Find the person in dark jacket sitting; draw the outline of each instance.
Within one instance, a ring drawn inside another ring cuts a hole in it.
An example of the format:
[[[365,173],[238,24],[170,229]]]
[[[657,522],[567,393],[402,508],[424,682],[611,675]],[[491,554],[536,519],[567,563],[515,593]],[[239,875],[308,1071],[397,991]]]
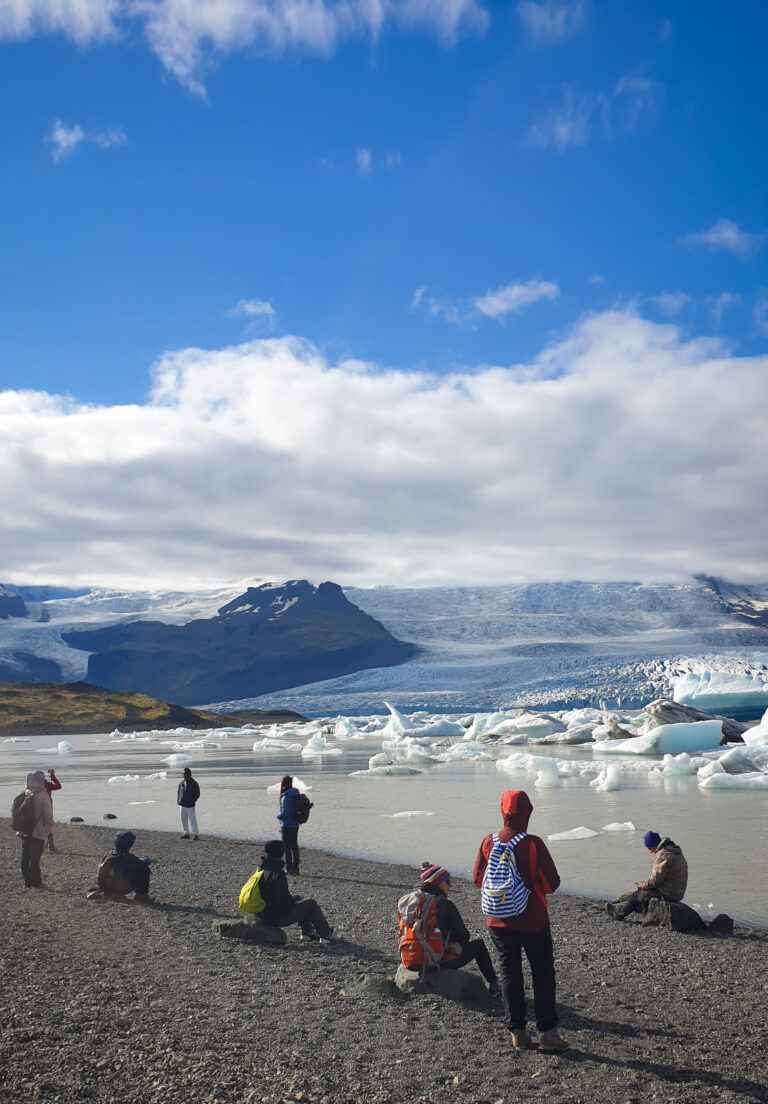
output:
[[[283,859],[285,849],[282,840],[270,840],[265,843],[264,850],[259,869],[265,872],[259,883],[259,890],[266,906],[258,917],[266,923],[278,927],[286,927],[297,923],[301,929],[300,940],[307,941],[317,940],[324,945],[339,942],[316,901],[310,898],[303,899],[292,895],[289,890]]]
[[[102,862],[98,871],[98,887],[108,896],[124,896],[134,892],[134,899],[144,903],[151,903],[153,899],[149,895],[150,872],[148,859],[140,859],[129,852],[136,840],[135,834],[125,829],[116,833],[113,850]]]
[[[488,985],[489,993],[493,996],[500,996],[501,990],[488,950],[482,938],[473,940],[455,904],[447,898],[451,888],[451,875],[447,870],[425,861],[421,867],[421,890],[436,897],[436,922],[444,940],[446,951],[439,964],[441,969],[458,969],[474,960]]]
[[[632,912],[647,913],[650,900],[659,899],[670,902],[682,901],[686,890],[688,878],[688,866],[680,847],[668,837],[663,838],[652,829],[644,834],[643,842],[646,849],[654,856],[651,876],[644,882],[636,883],[636,890],[623,895],[606,906],[608,913],[618,920],[623,920]]]

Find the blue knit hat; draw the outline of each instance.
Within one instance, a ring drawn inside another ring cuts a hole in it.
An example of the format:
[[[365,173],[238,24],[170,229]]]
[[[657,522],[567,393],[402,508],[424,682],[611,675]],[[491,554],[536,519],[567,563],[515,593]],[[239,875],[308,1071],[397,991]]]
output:
[[[657,832],[650,830],[645,833],[643,838],[643,842],[646,848],[656,848],[662,840],[660,836]]]

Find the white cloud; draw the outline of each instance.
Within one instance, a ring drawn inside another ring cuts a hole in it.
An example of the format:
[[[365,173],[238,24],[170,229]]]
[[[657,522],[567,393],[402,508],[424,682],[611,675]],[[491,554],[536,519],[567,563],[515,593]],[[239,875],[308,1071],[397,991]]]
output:
[[[484,295],[477,297],[473,300],[475,306],[484,316],[500,320],[510,313],[516,312],[542,299],[556,300],[560,294],[559,287],[554,283],[536,280],[530,280],[524,283],[516,282],[493,290],[489,289]]]
[[[371,175],[372,171],[372,154],[370,150],[366,148],[358,148],[356,151],[355,160],[357,171],[359,175]]]
[[[725,291],[716,296],[712,297],[708,297],[706,301],[713,319],[718,323],[721,321],[725,310],[742,302],[742,296]]]
[[[682,291],[670,292],[665,291],[657,296],[649,297],[649,302],[654,303],[665,316],[670,317],[678,315],[686,305],[690,303],[691,297]]]
[[[560,41],[575,32],[584,23],[585,5],[583,0],[520,0],[516,6],[516,11],[527,27],[533,38],[542,43],[552,43]]]
[[[644,118],[653,118],[664,96],[664,86],[641,72],[634,72],[621,77],[610,92],[585,93],[570,85],[564,85],[562,92],[562,101],[558,106],[549,108],[539,115],[530,128],[524,144],[540,148],[566,149],[570,146],[584,147],[596,132],[606,139],[632,134]]]
[[[69,126],[56,119],[45,139],[46,143],[50,146],[53,159],[57,161],[70,154],[83,142],[90,142],[105,150],[117,146],[127,145],[128,139],[124,132],[118,128],[110,128],[104,131],[87,133],[77,124]]]
[[[731,252],[743,257],[749,256],[755,253],[759,247],[761,235],[753,234],[741,230],[736,223],[728,219],[721,218],[708,229],[700,232],[692,233],[681,239],[682,244],[690,246],[703,246],[713,250],[723,250]]]
[[[490,18],[478,0],[258,0],[23,0],[0,4],[0,38],[21,39],[40,35],[61,34],[83,46],[130,34],[137,25],[166,69],[190,89],[204,95],[202,79],[205,70],[226,54],[254,47],[275,53],[293,49],[329,56],[339,41],[364,36],[374,40],[387,30],[432,33],[444,46],[452,46],[461,35],[485,31]]]
[[[603,284],[605,281],[605,277],[599,274],[593,274],[589,279],[590,284],[595,285]]]
[[[761,289],[758,295],[753,311],[753,317],[759,333],[763,335],[768,335],[768,289]]]
[[[391,170],[402,166],[402,155],[400,151],[391,151],[385,156],[384,163],[386,169]]]
[[[241,299],[236,306],[226,313],[230,316],[244,316],[251,317],[276,316],[275,310],[270,302],[257,299],[253,299],[249,300]]]
[[[9,580],[173,585],[253,576],[423,585],[553,578],[670,578],[701,570],[743,580],[764,579],[768,513],[754,508],[763,497],[768,445],[763,418],[768,394],[768,357],[735,357],[717,340],[685,340],[678,326],[647,321],[626,312],[608,312],[583,319],[568,336],[526,363],[438,375],[327,359],[317,347],[295,338],[260,340],[221,350],[187,349],[165,355],[154,369],[152,394],[144,405],[98,407],[30,391],[0,393],[0,507],[4,521],[3,572]]]

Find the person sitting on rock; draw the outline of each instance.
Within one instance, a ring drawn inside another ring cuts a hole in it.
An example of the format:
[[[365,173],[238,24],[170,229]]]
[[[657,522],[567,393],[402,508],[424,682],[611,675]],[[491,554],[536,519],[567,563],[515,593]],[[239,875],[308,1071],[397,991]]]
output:
[[[266,924],[283,928],[297,923],[301,930],[300,941],[318,941],[323,945],[329,945],[339,941],[328,923],[320,907],[314,899],[295,897],[290,893],[283,858],[285,847],[281,840],[269,840],[264,843],[264,851],[259,868],[264,873],[259,882],[259,890],[265,903],[264,909],[257,917]]]
[[[688,865],[680,847],[668,837],[662,838],[656,831],[648,830],[643,837],[644,847],[654,855],[651,876],[645,881],[638,883],[635,891],[624,895],[607,905],[607,910],[616,920],[623,920],[628,915],[634,912],[646,913],[650,900],[659,899],[669,902],[680,902],[683,898],[687,887],[688,875]]]
[[[482,938],[472,939],[456,905],[448,899],[452,883],[450,874],[445,868],[424,861],[421,865],[420,886],[423,892],[436,896],[436,923],[443,938],[446,949],[439,963],[441,969],[456,970],[475,960],[488,986],[490,996],[501,996],[501,988],[488,950]]]
[[[131,831],[123,830],[116,833],[113,851],[103,860],[99,867],[97,878],[99,889],[108,897],[124,897],[133,892],[135,901],[143,903],[152,903],[154,899],[149,896],[149,885],[151,873],[149,867],[149,859],[141,859],[130,853],[136,837]]]

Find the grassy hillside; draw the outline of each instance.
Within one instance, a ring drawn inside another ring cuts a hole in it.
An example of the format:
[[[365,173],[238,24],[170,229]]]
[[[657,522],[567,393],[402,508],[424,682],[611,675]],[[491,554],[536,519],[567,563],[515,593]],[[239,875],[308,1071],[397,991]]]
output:
[[[205,711],[186,708],[135,692],[110,690],[82,682],[59,684],[0,681],[0,735],[68,734],[112,731],[115,727],[125,731],[157,729],[162,730],[183,727],[198,729],[293,719],[301,719],[299,715],[288,711],[283,712],[251,711],[222,716]]]

